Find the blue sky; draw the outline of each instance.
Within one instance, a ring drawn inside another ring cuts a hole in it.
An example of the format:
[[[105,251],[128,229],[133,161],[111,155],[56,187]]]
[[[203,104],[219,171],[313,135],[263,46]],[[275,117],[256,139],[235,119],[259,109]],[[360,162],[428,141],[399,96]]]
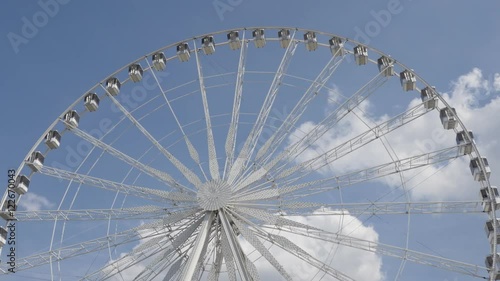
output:
[[[42,10],[38,4],[9,1],[3,4],[0,47],[4,69],[1,82],[6,106],[1,113],[2,120],[20,120],[7,125],[2,135],[2,144],[10,149],[2,150],[2,168],[17,166],[24,153],[53,120],[73,101],[103,77],[132,60],[161,46],[196,35],[234,27],[257,26],[294,26],[328,31],[352,38],[356,37],[358,28],[363,31],[374,18],[372,11],[386,10],[388,1],[353,1],[341,4],[325,1],[292,3],[276,1],[271,3],[245,0],[232,9],[221,13],[223,20],[219,17],[213,3],[189,1],[166,3],[162,1],[130,1],[82,2],[72,1],[65,5],[60,5],[60,11],[46,23],[28,43],[19,45],[19,53],[15,53],[7,35],[11,32],[22,35],[23,17],[32,20],[34,14]],[[496,14],[499,3],[494,1],[481,2],[472,4],[467,1],[401,1],[401,13],[392,16],[390,23],[385,27],[381,27],[379,35],[370,38],[370,45],[384,51],[403,62],[439,88],[448,90],[450,81],[476,67],[490,74],[498,68],[500,57],[494,55],[500,44],[497,30],[500,24]],[[28,116],[19,112],[34,112]]]
[[[494,75],[499,72],[500,58],[497,54],[500,49],[499,18],[500,3],[496,1],[431,1],[392,0],[335,2],[327,1],[265,1],[261,0],[171,1],[45,1],[38,2],[5,1],[0,12],[0,56],[4,70],[0,76],[0,87],[3,92],[3,109],[0,113],[3,126],[0,135],[0,172],[17,167],[33,144],[60,113],[96,83],[123,65],[165,45],[198,35],[221,30],[250,26],[285,26],[307,28],[329,32],[358,40],[391,55],[412,69],[456,103],[460,103],[467,99],[460,95],[460,81],[466,84],[466,88],[481,91],[477,97],[478,106],[465,108],[466,126],[483,125],[479,132],[494,131],[498,126],[484,124],[499,117],[494,104],[498,91],[485,96],[486,89],[473,85],[476,81],[494,83]],[[237,65],[236,53],[231,55],[232,60],[217,62],[206,68],[207,73],[216,72]],[[419,250],[425,251],[427,244],[441,254],[439,246],[441,240],[432,241],[422,229],[415,229],[415,235],[423,235],[424,245]],[[479,134],[486,140],[481,145],[485,150],[494,153],[497,142],[485,139],[499,137],[500,134]],[[469,222],[480,229],[472,233],[477,236],[481,246],[487,243],[482,231],[481,219]],[[376,107],[367,118],[378,120],[390,107]],[[375,229],[381,233],[391,232],[391,225],[374,221]],[[193,70],[187,68],[178,73],[169,72],[170,78],[182,81],[184,73]],[[26,30],[26,20],[31,23],[46,20],[34,30]],[[49,7],[52,14],[43,19],[44,3],[58,3]],[[493,168],[500,163],[497,153],[488,158]],[[466,234],[454,236],[452,243],[463,243],[467,238]],[[415,280],[410,278],[419,268],[409,266],[405,280]],[[448,226],[456,233],[462,231],[455,221]],[[474,68],[480,69],[482,77],[474,76]],[[413,194],[425,199],[430,193]],[[447,278],[448,274],[438,274],[433,277]],[[392,276],[395,269],[387,269],[387,274]],[[417,218],[415,225],[426,225]],[[461,255],[451,250],[450,255],[456,257]],[[465,254],[462,260],[471,261]],[[205,59],[208,64],[216,61]],[[383,263],[391,264],[390,258]],[[379,103],[391,102],[381,99]],[[476,264],[482,264],[482,257]],[[189,104],[181,106],[189,109]],[[164,125],[175,127],[173,123]],[[116,166],[117,174],[121,167]],[[248,62],[256,65],[260,62]],[[480,256],[479,250],[474,256]]]

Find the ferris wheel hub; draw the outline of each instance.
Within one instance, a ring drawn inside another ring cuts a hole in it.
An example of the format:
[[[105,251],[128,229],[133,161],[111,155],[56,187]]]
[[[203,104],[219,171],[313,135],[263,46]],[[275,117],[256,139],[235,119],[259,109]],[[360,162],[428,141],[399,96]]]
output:
[[[201,185],[198,191],[197,198],[199,206],[205,210],[210,211],[214,211],[222,208],[226,206],[231,198],[232,192],[230,186],[226,181],[220,180],[211,180]]]

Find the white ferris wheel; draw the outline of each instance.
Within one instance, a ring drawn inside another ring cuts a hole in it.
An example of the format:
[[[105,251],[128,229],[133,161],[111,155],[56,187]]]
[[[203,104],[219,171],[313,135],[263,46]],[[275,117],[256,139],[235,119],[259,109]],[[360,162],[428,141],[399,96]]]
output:
[[[67,108],[48,128],[34,145],[11,179],[1,202],[0,244],[2,248],[1,278],[17,280],[404,280],[438,279],[443,276],[462,276],[459,280],[500,279],[500,260],[496,252],[500,236],[495,212],[500,203],[499,191],[489,183],[490,170],[487,159],[480,155],[471,132],[464,125],[455,111],[439,93],[412,70],[387,54],[347,38],[330,33],[285,27],[259,27],[219,31],[176,42],[133,61],[99,82]],[[424,189],[447,195],[447,186],[460,184],[458,178],[446,178],[449,170],[458,170],[477,183],[470,186],[478,196],[473,200],[431,200],[417,191]],[[14,274],[9,269],[9,225],[16,223],[17,248]],[[50,202],[39,208],[17,208],[39,195]],[[470,243],[457,244],[453,238],[478,228],[481,234],[470,237]],[[468,259],[482,250],[482,259]],[[418,141],[408,143],[408,136]]]

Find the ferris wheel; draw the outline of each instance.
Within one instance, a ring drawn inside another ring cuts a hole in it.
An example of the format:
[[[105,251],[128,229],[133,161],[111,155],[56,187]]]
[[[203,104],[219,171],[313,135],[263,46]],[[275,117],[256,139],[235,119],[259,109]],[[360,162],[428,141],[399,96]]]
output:
[[[500,280],[500,261],[497,250],[499,224],[495,212],[500,205],[497,187],[491,186],[489,162],[478,152],[472,131],[466,129],[456,112],[436,89],[419,77],[417,73],[385,53],[347,38],[325,32],[283,27],[256,27],[219,31],[176,42],[137,59],[100,81],[68,107],[47,129],[31,149],[17,170],[13,171],[3,198],[0,215],[5,222],[0,230],[1,259],[0,270],[10,280],[86,280],[418,280],[424,277],[460,276],[466,278]],[[463,184],[461,178],[449,175],[463,175],[476,184],[469,187],[477,197],[470,200],[454,200],[455,190],[448,187]],[[15,270],[9,263],[13,223],[16,227]]]

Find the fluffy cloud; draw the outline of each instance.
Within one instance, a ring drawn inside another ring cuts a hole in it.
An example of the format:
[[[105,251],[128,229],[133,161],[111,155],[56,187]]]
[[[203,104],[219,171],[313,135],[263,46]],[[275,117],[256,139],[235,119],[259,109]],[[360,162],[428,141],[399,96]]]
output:
[[[278,234],[287,238],[319,260],[329,263],[334,268],[348,275],[356,280],[368,280],[372,281],[383,280],[384,275],[382,271],[382,258],[376,254],[347,247],[335,245],[293,234],[275,231],[274,234]],[[372,226],[365,225],[357,218],[344,213],[344,216],[318,216],[319,211],[312,216],[299,216],[289,217],[290,219],[335,233],[343,234],[370,241],[378,242],[378,235]],[[336,280],[327,275],[321,279],[323,273],[314,267],[273,245],[270,251],[291,276],[298,281],[324,280],[322,281]],[[261,280],[282,280],[278,272],[263,258],[254,249],[249,243],[239,236],[243,250],[254,263],[258,269]],[[120,263],[121,274],[114,275],[110,280],[122,280],[140,273],[157,255],[148,258],[132,266],[126,266],[128,260]],[[146,243],[150,243],[152,238],[144,238],[132,249],[137,249]],[[223,265],[220,280],[228,281],[225,266]],[[116,268],[109,266],[103,271],[107,272],[116,273]],[[142,230],[140,236],[149,236],[153,232]],[[164,274],[161,274],[152,280],[163,280]],[[120,258],[127,254],[121,253]],[[324,210],[330,213],[333,210]],[[264,244],[269,247],[269,243]]]
[[[493,87],[495,91],[500,91],[500,73],[496,73],[494,76]]]
[[[32,192],[30,192],[23,195],[22,199],[19,204],[20,209],[22,209],[28,211],[37,211],[50,208],[54,206],[54,204],[50,202],[47,198],[41,195],[38,195]]]
[[[127,258],[121,261],[116,263],[116,260],[109,261],[107,266],[103,270],[106,274],[110,274],[113,276],[108,280],[118,281],[123,280],[127,280],[131,277],[134,277],[141,273],[146,267],[149,264],[159,255],[155,254],[131,266],[127,265],[132,261]],[[145,244],[153,242],[154,236],[153,235],[155,232],[151,230],[140,230],[139,232],[142,237],[147,237],[140,240],[139,244],[133,247],[133,250],[138,250],[139,247],[144,247]],[[127,253],[121,253],[117,260],[121,259],[127,255]],[[158,276],[151,280],[163,280],[163,276]],[[117,268],[120,269],[120,273],[118,273]],[[155,250],[155,246],[150,249]],[[143,256],[136,255],[141,258]]]
[[[381,257],[373,253],[342,246],[334,245],[326,243],[324,241],[312,239],[298,235],[282,232],[276,234],[282,235],[309,253],[318,260],[328,263],[334,268],[349,276],[355,280],[370,280],[372,281],[383,280],[384,276],[382,269],[382,261]],[[372,226],[367,226],[355,217],[349,215],[341,216],[303,216],[289,217],[293,220],[329,231],[367,240],[378,242],[378,235]],[[292,256],[287,252],[273,245],[269,250],[283,266],[288,273],[292,276],[293,280],[302,281],[321,280],[326,281],[338,279],[325,275],[316,268],[301,260]],[[264,259],[260,258],[255,261],[255,265],[261,271],[261,280],[281,280],[280,276],[272,266]],[[245,253],[254,253],[249,255],[250,259],[260,257],[248,243],[242,240],[241,242]]]
[[[425,153],[453,146],[455,137],[454,132],[443,129],[436,112],[432,112],[388,134],[383,143],[379,141],[373,142],[319,170],[323,175],[340,175],[350,171],[359,170],[385,163],[397,158],[402,158]],[[500,111],[500,99],[496,95],[500,90],[500,74],[496,73],[491,80],[483,77],[481,70],[475,68],[470,72],[463,75],[451,83],[451,92],[441,93],[451,106],[455,107],[458,114],[469,130],[474,132],[478,145],[483,156],[488,156],[491,166],[496,166],[496,159],[500,159],[500,152],[495,149],[500,130],[500,125],[496,120]],[[468,172],[468,159],[461,158],[450,162],[445,168],[441,165],[434,165],[426,168],[405,173],[406,180],[412,178],[412,182],[407,183],[407,187],[412,189],[412,195],[414,200],[444,200],[477,199],[477,189],[470,187],[476,185]],[[354,113],[348,115],[338,123],[334,130],[330,130],[317,141],[306,149],[295,161],[299,162],[306,161],[327,151],[367,130],[367,125],[372,126],[385,121],[390,117],[386,115],[374,116],[375,108],[369,101],[364,101]],[[301,124],[288,139],[290,145],[317,125],[311,121]],[[392,187],[402,186],[398,176],[376,180]],[[413,99],[406,108],[410,108],[422,102],[419,99]],[[334,87],[334,93],[329,96],[338,96],[339,91],[338,87]],[[491,178],[496,181],[496,176]]]

